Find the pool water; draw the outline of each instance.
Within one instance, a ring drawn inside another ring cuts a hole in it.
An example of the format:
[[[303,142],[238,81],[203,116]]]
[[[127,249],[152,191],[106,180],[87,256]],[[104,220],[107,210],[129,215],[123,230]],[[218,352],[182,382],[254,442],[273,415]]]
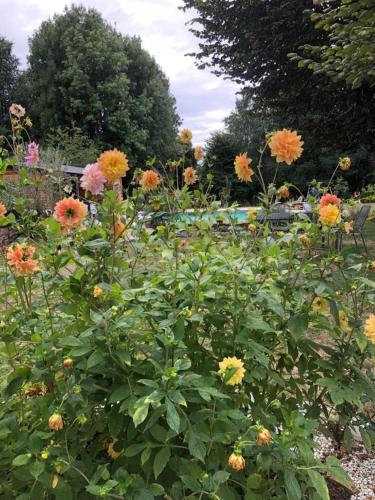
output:
[[[178,220],[185,222],[191,222],[199,220],[214,222],[218,220],[231,221],[234,223],[244,223],[248,221],[247,215],[248,209],[235,209],[233,210],[222,210],[214,212],[197,214],[198,213],[186,213],[178,215]]]

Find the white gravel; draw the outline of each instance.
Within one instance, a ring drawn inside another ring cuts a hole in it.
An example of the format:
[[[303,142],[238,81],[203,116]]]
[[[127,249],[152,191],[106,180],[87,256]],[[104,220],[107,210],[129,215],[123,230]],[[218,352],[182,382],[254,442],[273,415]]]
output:
[[[347,473],[353,482],[353,489],[354,493],[350,500],[375,500],[375,452],[367,453],[362,444],[354,441],[351,453],[343,453],[340,461],[343,468]],[[322,460],[329,455],[337,455],[331,441],[323,436],[316,436],[315,441],[320,445],[320,449],[316,450],[315,454],[316,458]]]

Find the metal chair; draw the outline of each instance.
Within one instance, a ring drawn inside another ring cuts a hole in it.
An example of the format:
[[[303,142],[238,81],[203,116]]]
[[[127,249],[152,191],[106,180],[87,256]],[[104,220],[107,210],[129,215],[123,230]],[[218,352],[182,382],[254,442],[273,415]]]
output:
[[[356,236],[360,237],[362,241],[366,254],[368,254],[368,252],[364,237],[362,232],[367,219],[369,215],[371,209],[370,205],[363,205],[356,215],[353,221],[353,228],[349,235],[349,236],[353,236],[356,248],[358,248],[358,244]],[[341,230],[338,236],[339,240],[339,244],[338,246],[340,250],[342,245],[343,232]]]
[[[274,211],[269,214],[262,213],[256,216],[256,220],[261,223],[269,222],[271,231],[273,232],[282,231],[287,231],[292,218],[292,216],[290,212],[284,210],[282,211]]]

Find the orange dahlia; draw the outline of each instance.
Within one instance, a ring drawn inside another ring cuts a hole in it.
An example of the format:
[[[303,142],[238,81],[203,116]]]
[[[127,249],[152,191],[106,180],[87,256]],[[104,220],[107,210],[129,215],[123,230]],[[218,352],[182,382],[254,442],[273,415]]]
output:
[[[298,135],[296,131],[291,131],[287,129],[282,129],[284,130],[277,131],[271,134],[268,143],[271,151],[271,155],[276,157],[276,162],[279,163],[284,162],[290,165],[299,158],[301,157],[303,151],[302,147],[304,143],[301,139],[301,135]]]
[[[234,164],[235,166],[235,171],[239,179],[244,181],[247,182],[252,182],[252,179],[251,179],[254,174],[254,172],[249,166],[252,160],[251,159],[247,157],[247,153],[246,153],[236,156]]]
[[[335,195],[328,193],[321,197],[321,198],[319,202],[319,206],[322,207],[326,206],[330,204],[339,206],[340,205],[342,200],[338,197]]]
[[[4,217],[6,214],[7,210],[4,204],[0,202],[0,218]]]
[[[158,174],[152,170],[148,170],[144,172],[140,181],[140,183],[141,187],[147,190],[155,190],[158,186],[160,183],[160,178]]]
[[[186,128],[181,131],[179,135],[179,138],[182,143],[187,145],[190,144],[191,141],[193,136],[192,132],[188,129]]]
[[[340,212],[337,206],[332,204],[330,204],[319,208],[319,220],[323,225],[328,226],[336,226],[341,220]]]
[[[56,203],[54,211],[54,216],[59,223],[63,225],[67,229],[69,229],[80,225],[86,216],[87,214],[87,208],[85,204],[81,202],[77,199],[72,197],[68,198],[65,198]]]
[[[202,147],[200,146],[196,146],[194,150],[194,158],[198,161],[202,159],[204,155],[204,151]]]
[[[15,243],[8,248],[7,253],[7,262],[10,268],[14,274],[20,276],[24,276],[29,275],[34,273],[38,270],[37,265],[37,260],[33,258],[35,251],[35,247],[27,245],[26,243]]]
[[[188,167],[184,170],[183,177],[184,175],[184,180],[187,185],[191,185],[196,183],[198,180],[198,176],[196,170],[192,167]]]
[[[100,155],[97,161],[100,171],[105,178],[109,181],[114,181],[124,176],[129,169],[128,160],[126,155],[120,151],[113,149],[115,150],[106,151]]]
[[[278,193],[279,197],[285,199],[289,198],[290,194],[288,187],[285,185],[284,185],[279,188]]]
[[[259,430],[258,434],[257,441],[258,446],[267,445],[269,445],[270,442],[272,437],[270,431],[263,427]]]
[[[229,456],[228,461],[228,465],[233,469],[239,471],[245,468],[246,463],[244,458],[241,454],[233,453]]]

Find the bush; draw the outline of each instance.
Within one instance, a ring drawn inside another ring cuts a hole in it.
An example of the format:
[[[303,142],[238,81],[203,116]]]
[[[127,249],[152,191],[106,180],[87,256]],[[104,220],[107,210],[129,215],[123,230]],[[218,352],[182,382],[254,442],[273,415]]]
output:
[[[325,254],[310,251],[320,239],[321,227],[308,219],[294,222],[289,233],[272,233],[269,224],[252,223],[251,231],[238,232],[227,215],[217,215],[203,184],[193,190],[187,183],[180,189],[174,189],[172,180],[154,171],[154,175],[137,173],[143,188],[133,186],[123,202],[115,191],[107,190],[98,206],[98,221],[90,221],[77,200],[64,201],[68,216],[41,220],[40,227],[47,232],[44,239],[10,249],[1,277],[4,288],[1,328],[4,380],[0,410],[0,428],[3,444],[0,454],[1,494],[8,498],[84,498],[102,497],[135,499],[162,498],[221,498],[230,499],[299,498],[330,498],[322,473],[351,486],[336,457],[328,457],[323,464],[314,457],[316,432],[332,436],[350,448],[352,427],[359,426],[365,445],[370,448],[375,435],[370,423],[374,392],[370,357],[374,353],[373,334],[374,281],[369,278],[367,264],[357,255],[337,254],[330,248]],[[153,230],[145,226],[144,208],[156,204],[171,214],[167,222]],[[179,211],[195,206],[195,221],[184,221]],[[225,237],[213,230],[219,217],[228,223]],[[326,227],[327,239],[333,237],[338,227]],[[76,209],[84,223],[68,219]]]

